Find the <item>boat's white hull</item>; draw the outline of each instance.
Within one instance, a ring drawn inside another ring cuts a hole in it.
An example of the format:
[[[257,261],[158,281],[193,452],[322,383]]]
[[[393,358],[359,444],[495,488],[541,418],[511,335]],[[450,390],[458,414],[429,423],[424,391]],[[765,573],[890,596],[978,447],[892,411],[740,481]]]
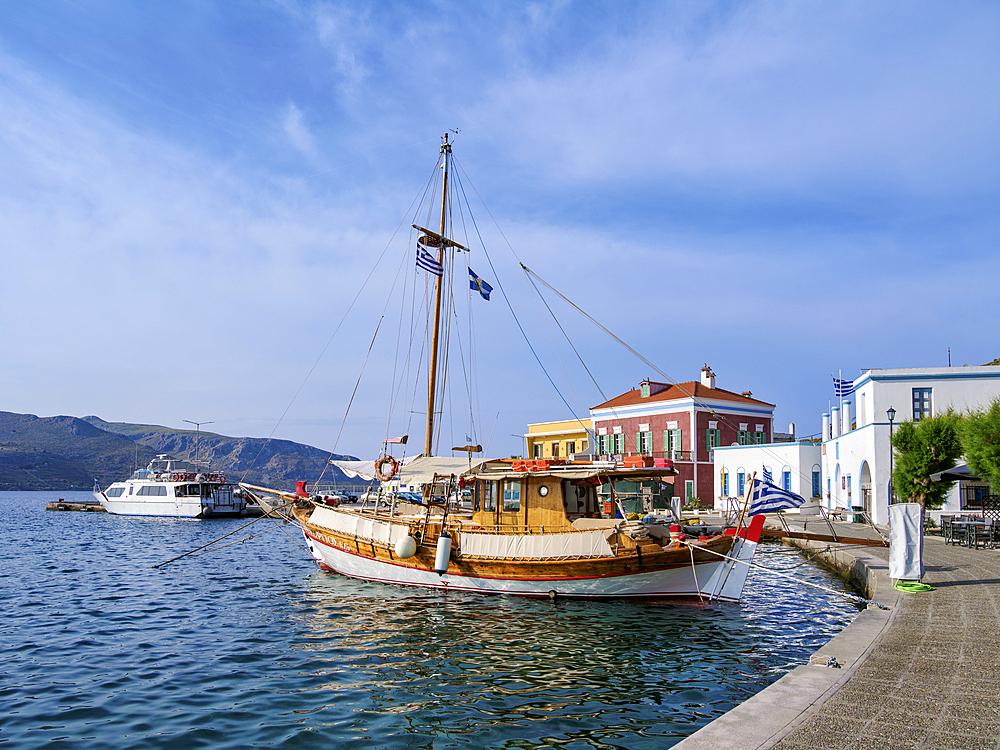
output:
[[[515,578],[508,576],[476,576],[447,573],[443,574],[369,557],[331,545],[303,530],[306,541],[313,556],[321,566],[347,576],[376,582],[478,593],[503,594],[540,597],[549,596],[596,598],[673,598],[739,601],[757,542],[744,539],[737,540],[728,559],[700,563],[695,566],[683,565],[655,570],[615,575],[598,575],[567,578]]]
[[[95,492],[95,497],[109,513],[120,515],[198,518],[209,516],[213,513],[211,506],[203,506],[200,501],[194,502],[178,498],[120,500],[105,497],[103,493]]]

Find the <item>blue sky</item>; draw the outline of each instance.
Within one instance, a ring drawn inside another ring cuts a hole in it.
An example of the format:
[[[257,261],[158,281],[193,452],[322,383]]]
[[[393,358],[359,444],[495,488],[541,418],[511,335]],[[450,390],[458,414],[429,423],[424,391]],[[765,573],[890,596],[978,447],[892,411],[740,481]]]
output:
[[[831,371],[853,377],[866,367],[944,366],[985,362],[999,356],[1000,7],[993,3],[856,2],[510,3],[443,2],[361,3],[274,1],[140,3],[49,1],[7,4],[0,13],[0,317],[0,409],[48,416],[63,414],[182,427],[189,418],[225,434],[269,435],[281,437],[370,456],[385,429],[385,382],[359,394],[337,443],[346,405],[364,358],[382,290],[372,286],[316,365],[316,361],[433,166],[442,132],[456,128],[455,155],[519,257],[678,381],[695,379],[705,362],[716,370],[719,386],[775,403],[778,427],[794,420],[801,435],[815,433],[832,394]],[[528,422],[571,417],[513,327],[501,298],[478,308],[481,439],[494,455],[514,452]],[[604,400],[585,376],[567,387],[544,328],[528,324],[536,305],[501,238],[486,240],[498,275],[540,355],[575,411]],[[609,398],[657,375],[564,310],[566,326]],[[389,365],[374,352],[370,373]]]

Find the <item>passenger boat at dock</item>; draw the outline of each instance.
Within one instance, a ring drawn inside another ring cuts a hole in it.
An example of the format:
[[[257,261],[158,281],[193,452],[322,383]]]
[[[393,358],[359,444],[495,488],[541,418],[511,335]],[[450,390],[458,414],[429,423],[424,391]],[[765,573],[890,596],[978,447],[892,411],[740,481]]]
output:
[[[736,528],[690,538],[666,525],[627,518],[616,494],[619,483],[668,483],[676,473],[671,462],[641,456],[622,459],[593,457],[565,460],[478,459],[479,445],[455,447],[458,457],[433,456],[444,374],[438,372],[438,356],[446,347],[448,321],[458,317],[452,309],[442,314],[442,300],[454,300],[454,292],[443,292],[444,279],[460,277],[465,282],[465,269],[455,270],[456,256],[469,250],[448,236],[448,193],[451,147],[445,135],[441,150],[441,224],[438,233],[417,225],[417,267],[427,272],[428,323],[411,325],[410,330],[429,330],[429,343],[414,342],[413,348],[427,351],[428,388],[424,453],[414,458],[394,457],[389,451],[406,445],[406,437],[385,440],[379,458],[363,462],[330,461],[348,475],[379,482],[375,498],[358,506],[332,505],[323,497],[310,495],[301,481],[295,493],[242,484],[251,493],[278,495],[291,504],[291,518],[300,525],[310,552],[322,569],[369,581],[459,591],[543,597],[691,599],[705,601],[739,601],[765,518],[741,519]],[[471,289],[488,299],[491,288],[468,267]],[[393,489],[419,487],[419,494],[402,497]]]
[[[224,474],[209,472],[190,463],[162,454],[156,456],[145,469],[136,470],[127,480],[115,482],[103,490],[95,486],[94,497],[108,512],[119,515],[156,516],[199,518],[247,515],[246,500],[237,493],[233,484],[228,483]]]

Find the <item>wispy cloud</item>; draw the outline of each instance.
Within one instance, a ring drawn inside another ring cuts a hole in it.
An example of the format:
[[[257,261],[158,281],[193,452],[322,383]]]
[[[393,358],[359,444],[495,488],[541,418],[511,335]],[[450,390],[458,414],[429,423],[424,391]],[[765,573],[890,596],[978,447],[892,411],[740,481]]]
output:
[[[303,113],[295,104],[290,102],[285,111],[283,122],[284,131],[293,146],[307,156],[314,157],[316,153],[316,143],[314,137],[305,123]]]

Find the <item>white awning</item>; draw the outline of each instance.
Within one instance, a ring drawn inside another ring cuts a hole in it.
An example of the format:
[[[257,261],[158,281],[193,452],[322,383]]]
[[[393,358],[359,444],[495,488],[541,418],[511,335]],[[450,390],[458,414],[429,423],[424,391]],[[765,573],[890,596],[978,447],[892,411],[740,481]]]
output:
[[[433,481],[435,474],[441,476],[460,475],[470,470],[470,463],[468,458],[414,456],[403,459],[403,466],[396,478],[403,484],[421,484]],[[366,480],[375,480],[375,460],[359,461],[340,461],[334,460],[330,463],[351,478],[359,477]],[[483,460],[474,458],[471,463],[471,468],[476,468]]]
[[[482,463],[482,459],[472,459],[471,464],[468,457],[438,457],[418,456],[400,470],[400,482],[407,484],[421,484],[433,481],[435,475],[442,476],[461,475],[477,467]]]

